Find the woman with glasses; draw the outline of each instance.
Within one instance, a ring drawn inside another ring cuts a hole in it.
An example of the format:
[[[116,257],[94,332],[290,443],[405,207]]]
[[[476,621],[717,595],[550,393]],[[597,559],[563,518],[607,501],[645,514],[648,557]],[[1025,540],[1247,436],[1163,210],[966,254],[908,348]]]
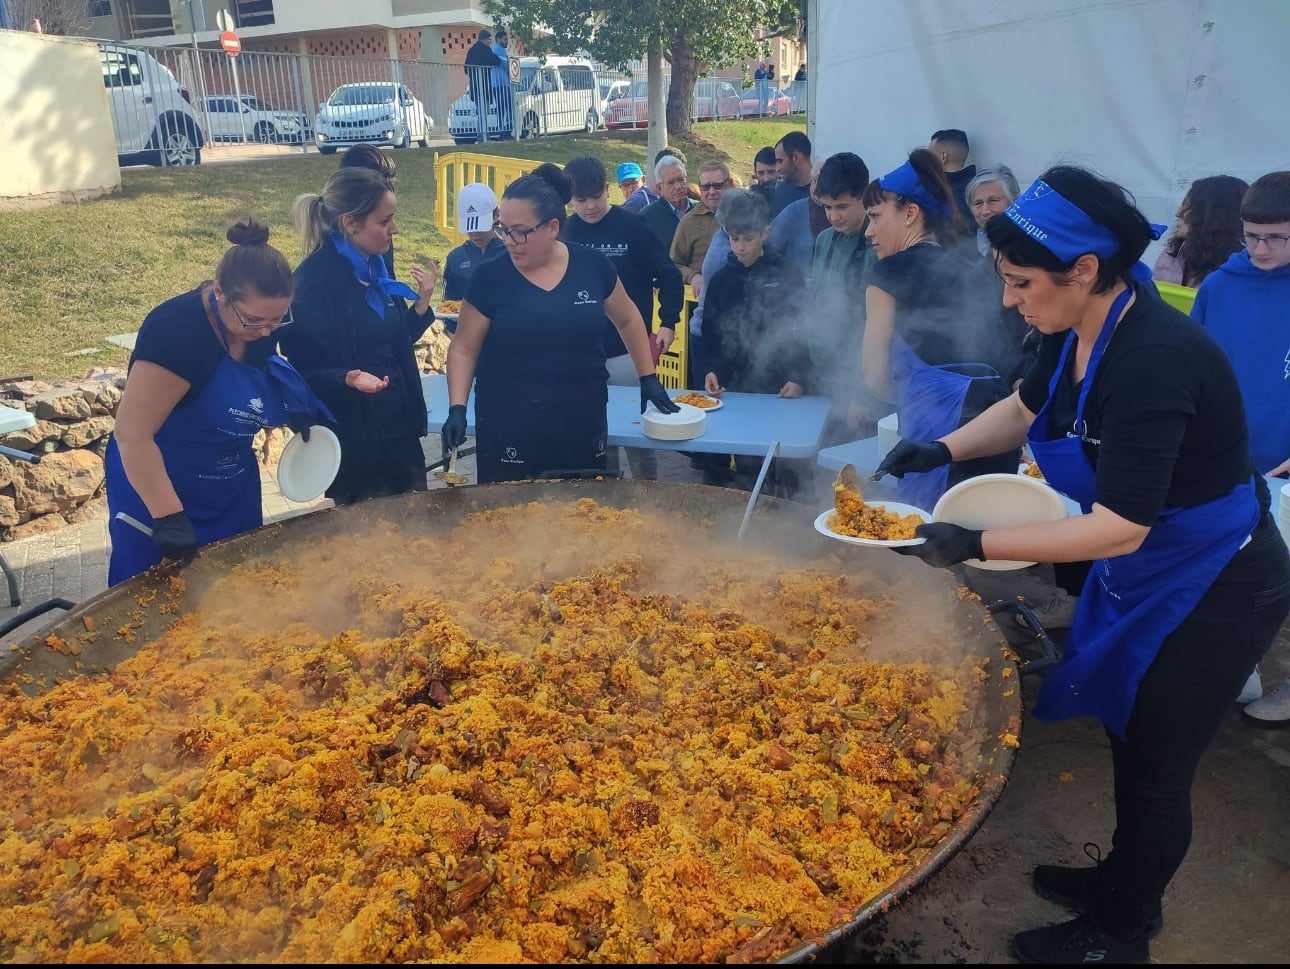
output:
[[[252,445],[255,435],[263,429],[286,424],[301,429],[332,416],[289,364],[274,353],[276,331],[289,324],[294,277],[284,256],[268,243],[269,228],[253,220],[230,227],[226,237],[232,245],[219,262],[214,279],[163,303],[149,313],[139,331],[105,460],[110,539],[109,584],[115,585],[166,559],[190,559],[199,547],[263,524],[259,468]],[[153,529],[151,538],[115,517],[121,512]]]
[[[395,218],[396,198],[386,178],[366,168],[340,168],[329,177],[322,193],[300,195],[292,206],[306,256],[295,271],[296,289],[292,310],[296,323],[282,335],[282,350],[334,413],[342,453],[339,471],[326,493],[338,505],[426,488],[426,463],[420,440],[427,433],[427,412],[413,346],[435,319],[430,304],[438,273],[433,265],[411,268],[415,289],[390,277],[384,257],[399,230]]]
[[[986,228],[1005,286],[1005,298],[1044,334],[1038,359],[1016,392],[964,426],[933,440],[901,441],[879,467],[898,475],[1029,445],[1048,483],[1078,502],[1084,513],[1053,522],[975,531],[942,521],[917,528],[926,543],[901,549],[941,568],[969,560],[1092,561],[1061,661],[1040,686],[1034,715],[1047,721],[1091,715],[1104,725],[1113,765],[1114,828],[1108,853],[1093,851],[1094,867],[1045,864],[1033,869],[1033,887],[1039,895],[1080,913],[1075,920],[1019,932],[1013,949],[1023,964],[1148,963],[1150,939],[1165,928],[1161,898],[1188,851],[1192,835],[1191,790],[1198,767],[1243,683],[1290,613],[1290,555],[1273,522],[1265,480],[1253,470],[1237,374],[1213,336],[1163,301],[1138,267],[1142,252],[1164,230],[1149,223],[1123,188],[1079,167],[1050,168]],[[1221,819],[1204,819],[1211,837],[1235,837]],[[1286,234],[1290,224],[1259,231]],[[1282,368],[1283,349],[1269,363]]]
[[[474,383],[478,474],[481,483],[531,478],[557,471],[605,470],[607,464],[607,379],[604,321],[609,317],[628,352],[640,385],[642,413],[649,402],[667,414],[678,410],[655,374],[647,326],[607,257],[594,249],[560,241],[572,190],[570,180],[557,166],[545,164],[505,188],[495,231],[506,244],[507,257],[494,257],[478,267],[469,282],[447,358],[450,411],[441,431],[445,453],[459,448],[467,436],[466,404]]]

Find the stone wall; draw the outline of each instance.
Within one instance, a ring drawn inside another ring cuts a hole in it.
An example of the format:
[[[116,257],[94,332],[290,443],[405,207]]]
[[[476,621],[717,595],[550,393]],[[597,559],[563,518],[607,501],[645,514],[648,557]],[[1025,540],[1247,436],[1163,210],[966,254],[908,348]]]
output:
[[[77,380],[54,384],[32,380],[0,382],[0,403],[29,410],[37,420],[34,427],[0,436],[0,445],[41,456],[36,464],[0,455],[0,541],[14,541],[106,515],[103,459],[125,381],[124,371],[96,369]],[[437,323],[416,346],[417,362],[423,373],[444,373],[448,338]],[[261,464],[273,469],[291,432],[278,427],[258,436],[255,446]]]

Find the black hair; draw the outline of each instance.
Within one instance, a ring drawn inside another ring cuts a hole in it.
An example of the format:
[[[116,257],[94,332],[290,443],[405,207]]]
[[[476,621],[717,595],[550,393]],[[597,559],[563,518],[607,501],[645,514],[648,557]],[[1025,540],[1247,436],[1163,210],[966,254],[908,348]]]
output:
[[[227,228],[226,237],[231,246],[222,257],[216,270],[215,278],[228,298],[237,300],[252,294],[272,298],[290,298],[294,292],[294,278],[290,265],[283,254],[268,243],[270,231],[266,224],[251,218]]]
[[[557,220],[561,231],[565,222],[567,205],[573,196],[569,178],[555,164],[545,163],[511,183],[504,191],[503,198],[528,202],[534,209],[540,223],[544,224],[553,219]]]
[[[937,209],[920,204],[918,200],[885,190],[877,179],[873,180],[864,190],[861,200],[866,209],[891,198],[899,208],[912,203],[920,205],[925,230],[933,233],[940,244],[946,246],[956,243],[967,234],[968,228],[953,198],[952,191],[940,160],[928,148],[918,148],[909,153],[908,160],[915,172],[922,187],[941,207]]]
[[[1244,180],[1231,176],[1219,175],[1196,179],[1189,188],[1179,210],[1180,220],[1186,228],[1185,234],[1171,237],[1164,248],[1168,254],[1184,261],[1184,284],[1194,287],[1242,247],[1243,228],[1241,214],[1242,200],[1249,186]]]
[[[573,197],[591,197],[600,195],[608,186],[608,174],[603,162],[597,157],[585,155],[573,158],[564,167],[564,174],[570,183]]]
[[[655,166],[662,158],[671,155],[679,160],[684,164],[688,164],[688,160],[685,154],[678,149],[668,145],[666,145],[656,153],[653,160]]]
[[[858,199],[862,197],[870,181],[869,170],[863,160],[856,154],[849,152],[841,152],[828,157],[821,167],[816,183],[815,195],[837,198],[844,195],[851,195]]]
[[[1152,225],[1138,208],[1132,196],[1125,188],[1090,171],[1076,166],[1056,166],[1043,173],[1040,179],[1113,235],[1121,247],[1115,254],[1099,259],[1098,273],[1092,292],[1096,294],[1108,291],[1119,281],[1130,281],[1129,274],[1153,239]],[[1069,275],[1080,255],[1068,261],[1060,259],[1010,220],[1005,213],[998,213],[987,222],[986,234],[996,253],[996,266],[1001,258],[1017,266],[1041,269],[1057,276]]]
[[[777,163],[773,146],[765,146],[758,150],[754,158],[754,166],[759,165],[768,165],[773,166]]]
[[[787,132],[776,144],[782,145],[786,155],[796,152],[807,158],[811,157],[812,146],[810,140],[804,132],[794,130]]]
[[[1263,225],[1290,222],[1290,171],[1280,171],[1263,175],[1252,184],[1243,196],[1240,208],[1240,216],[1244,221]]]
[[[396,175],[396,165],[388,153],[371,144],[356,144],[342,152],[339,168],[365,168],[376,172],[392,185]]]
[[[969,140],[964,130],[951,128],[938,130],[931,137],[930,142],[936,142],[945,147],[954,146],[956,159],[960,164],[965,161],[970,151]]]

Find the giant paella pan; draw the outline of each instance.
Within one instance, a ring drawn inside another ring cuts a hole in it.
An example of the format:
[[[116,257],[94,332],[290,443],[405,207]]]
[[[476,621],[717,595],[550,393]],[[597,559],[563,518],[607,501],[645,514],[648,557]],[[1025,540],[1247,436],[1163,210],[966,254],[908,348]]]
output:
[[[290,520],[212,546],[182,572],[142,576],[87,601],[4,657],[0,703],[0,957],[6,961],[215,962],[692,962],[815,961],[932,877],[977,830],[1005,786],[1021,719],[1017,669],[979,602],[915,559],[830,542],[811,531],[812,509],[763,498],[747,532],[736,542],[745,497],[720,489],[643,482],[568,481],[482,486],[389,498]]]

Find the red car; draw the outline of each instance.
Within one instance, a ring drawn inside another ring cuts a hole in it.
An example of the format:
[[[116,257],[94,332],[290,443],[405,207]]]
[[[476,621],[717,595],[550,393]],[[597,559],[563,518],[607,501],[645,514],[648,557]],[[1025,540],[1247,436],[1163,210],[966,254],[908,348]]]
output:
[[[725,119],[736,119],[742,117],[739,93],[729,81],[706,78],[697,81],[692,110],[692,119],[698,121]],[[647,81],[640,80],[633,82],[627,96],[610,101],[604,112],[604,125],[607,129],[644,128],[648,127],[648,94]]]
[[[786,115],[790,113],[792,108],[792,99],[777,88],[772,87],[769,92],[766,115]],[[762,115],[760,102],[756,87],[745,88],[740,99],[742,117],[756,117]]]

